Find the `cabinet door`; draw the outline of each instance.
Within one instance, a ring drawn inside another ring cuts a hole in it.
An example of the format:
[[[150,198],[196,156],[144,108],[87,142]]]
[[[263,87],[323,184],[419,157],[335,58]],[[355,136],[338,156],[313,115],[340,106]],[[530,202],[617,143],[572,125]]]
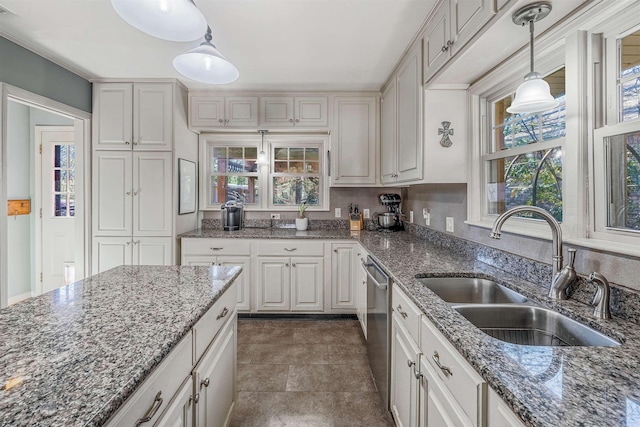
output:
[[[225,97],[225,117],[224,119],[226,127],[256,127],[258,123],[258,97]]]
[[[491,18],[496,11],[495,6],[495,0],[450,0],[451,22],[452,35],[454,42],[452,46],[452,55],[462,48]]]
[[[93,274],[97,274],[117,266],[124,265],[131,265],[132,261],[132,237],[106,237],[98,236],[93,238],[92,259],[93,257],[92,268]]]
[[[493,389],[489,389],[488,394],[488,415],[487,426],[496,427],[524,427],[523,423]]]
[[[94,130],[93,145],[94,149],[115,149],[120,150],[131,149],[132,135],[132,123],[133,111],[132,107],[133,89],[132,84],[124,83],[115,83],[97,84],[96,82],[94,92],[93,115],[93,124]]]
[[[327,127],[328,125],[327,97],[296,97],[295,100],[294,122],[296,127]]]
[[[331,245],[332,253],[332,263],[331,267],[332,273],[331,281],[332,285],[332,309],[355,309],[355,295],[353,279],[353,257],[352,253],[354,248],[354,244],[340,244],[336,243]]]
[[[376,133],[377,99],[373,97],[334,97],[334,130],[332,141],[333,160],[332,165],[333,169],[331,178],[333,186],[350,185],[376,185],[376,162],[377,138]]]
[[[294,101],[293,97],[261,97],[260,100],[261,104],[260,121],[260,126],[283,127],[290,127],[294,125]]]
[[[449,42],[452,41],[450,37],[450,9],[449,1],[444,1],[435,13],[433,17],[427,25],[423,34],[423,42],[424,52],[423,61],[424,71],[423,81],[427,83],[434,74],[447,62],[451,55],[451,50]]]
[[[395,183],[396,179],[397,164],[396,160],[397,146],[397,109],[397,82],[395,77],[393,77],[383,92],[381,102],[381,160],[380,158],[381,166],[381,180],[382,184],[391,184]]]
[[[234,312],[233,316],[229,319],[195,368],[193,373],[194,379],[195,393],[200,395],[196,408],[197,426],[228,426],[229,416],[235,399],[236,355],[236,321]]]
[[[92,210],[93,235],[131,236],[133,231],[132,212],[133,185],[132,178],[132,153],[120,151],[94,151],[93,162],[93,170],[92,191],[93,197]]]
[[[256,309],[259,311],[290,311],[290,262],[289,258],[281,257],[257,257],[257,288],[256,293],[257,305]]]
[[[323,311],[324,291],[323,258],[319,257],[297,257],[291,259],[291,311]]]
[[[354,284],[355,282],[357,305],[357,314],[366,340],[367,337],[367,274],[364,265],[367,255],[360,245],[355,248],[356,254],[354,262],[355,276]]]
[[[414,372],[418,370],[417,362],[419,364],[420,352],[413,340],[399,323],[396,318],[397,314],[394,311],[392,323],[392,339],[391,380],[391,400],[390,405],[396,424],[400,427],[413,427],[418,425],[418,399],[419,385]],[[439,426],[437,423],[428,425]]]
[[[224,127],[224,112],[225,106],[224,97],[200,95],[194,95],[189,97],[189,127],[193,129],[203,129]]]
[[[237,303],[236,307],[238,311],[249,311],[251,308],[250,280],[251,276],[250,270],[251,260],[250,256],[217,256],[217,265],[240,265],[242,268],[240,275],[235,281],[237,285]]]
[[[181,265],[194,266],[211,266],[216,264],[216,256],[193,256],[183,256],[181,261]]]
[[[183,383],[178,391],[174,396],[169,405],[158,421],[153,427],[189,427],[193,426],[193,408],[194,404],[193,393],[193,381],[190,375]]]
[[[172,265],[172,243],[173,239],[170,237],[133,237],[133,256],[132,261],[133,265]]]
[[[398,102],[397,119],[398,128],[397,135],[397,182],[405,182],[423,179],[423,169],[422,100],[423,94],[421,77],[422,49],[418,43],[400,66],[397,76],[397,98]]]
[[[173,138],[173,84],[146,83],[136,83],[133,87],[133,150],[171,150]]]
[[[422,376],[419,382],[420,386],[420,426],[459,427],[470,427],[474,426],[464,414],[462,410],[457,404],[454,397],[450,394],[440,382],[423,356],[420,361],[420,369]],[[487,424],[493,427],[495,424]]]
[[[172,177],[172,152],[141,152],[133,154],[133,236],[171,236],[173,231],[172,222],[172,192],[173,188]]]

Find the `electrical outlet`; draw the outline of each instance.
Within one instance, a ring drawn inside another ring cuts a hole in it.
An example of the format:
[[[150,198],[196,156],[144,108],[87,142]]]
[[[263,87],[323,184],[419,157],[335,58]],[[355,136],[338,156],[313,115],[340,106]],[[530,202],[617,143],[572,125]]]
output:
[[[428,212],[424,214],[425,224],[426,226],[430,226],[430,215]]]
[[[427,208],[423,208],[422,214],[423,212],[423,218],[427,219],[426,218],[428,217],[429,213]]]
[[[449,232],[454,232],[454,218],[452,217],[446,217],[446,231]]]
[[[410,216],[409,214],[410,219],[410,223],[413,223],[414,221],[414,212],[412,211],[410,211]]]
[[[336,218],[340,218],[341,216],[341,208],[335,208],[335,216]]]
[[[365,219],[369,219],[370,217],[370,210],[368,209],[364,209],[363,212],[363,218]]]
[[[279,221],[280,217],[280,214],[276,213],[271,213],[270,215],[270,219],[278,219]]]

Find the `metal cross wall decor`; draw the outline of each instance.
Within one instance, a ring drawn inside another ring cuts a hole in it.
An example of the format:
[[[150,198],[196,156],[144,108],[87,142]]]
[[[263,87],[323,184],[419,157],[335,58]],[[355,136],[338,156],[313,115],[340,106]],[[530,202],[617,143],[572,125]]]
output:
[[[450,128],[451,123],[448,121],[443,121],[442,124],[443,127],[438,129],[438,133],[439,135],[443,135],[440,141],[441,146],[446,147],[451,147],[453,143],[450,138],[454,133],[454,129]]]

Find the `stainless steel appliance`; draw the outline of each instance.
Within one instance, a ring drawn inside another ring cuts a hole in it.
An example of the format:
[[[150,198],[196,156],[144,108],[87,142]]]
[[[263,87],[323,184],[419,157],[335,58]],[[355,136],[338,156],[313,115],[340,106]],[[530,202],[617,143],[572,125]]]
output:
[[[229,231],[235,230],[239,230],[243,228],[243,204],[239,202],[235,201],[229,201],[225,203],[221,206],[222,214],[222,219],[223,229]]]
[[[404,229],[402,221],[402,214],[400,206],[401,202],[401,196],[397,194],[383,194],[379,197],[382,205],[387,208],[387,212],[379,213],[374,216],[374,222],[376,223],[378,231],[398,231]]]
[[[390,342],[391,334],[389,309],[391,295],[390,290],[391,282],[389,278],[369,256],[364,266],[367,274],[367,351],[372,372],[376,386],[382,398],[385,409],[389,410],[390,388]]]

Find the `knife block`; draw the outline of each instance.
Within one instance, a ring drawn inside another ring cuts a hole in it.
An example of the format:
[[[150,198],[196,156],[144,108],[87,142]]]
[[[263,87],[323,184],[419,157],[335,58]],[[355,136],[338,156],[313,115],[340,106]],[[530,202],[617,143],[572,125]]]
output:
[[[363,215],[361,214],[351,214],[350,217],[349,221],[350,225],[350,231],[358,231],[363,229]]]

